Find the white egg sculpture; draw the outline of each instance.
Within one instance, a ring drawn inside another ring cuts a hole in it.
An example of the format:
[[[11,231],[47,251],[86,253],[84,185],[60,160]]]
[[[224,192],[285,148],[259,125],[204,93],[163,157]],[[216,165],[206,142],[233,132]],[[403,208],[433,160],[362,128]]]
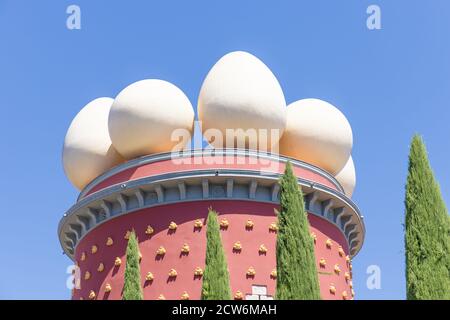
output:
[[[347,162],[351,154],[353,139],[351,126],[343,114],[335,107],[329,103],[318,99],[305,99],[294,102],[287,107],[287,123],[285,132],[280,142],[280,153],[306,162],[317,166],[327,171],[332,174],[337,174],[344,166]]]
[[[119,93],[112,106],[109,118],[109,131],[113,145],[125,159],[131,159],[141,156],[157,153],[174,151],[173,148],[182,149],[192,135],[194,119],[194,111],[188,98],[178,87],[166,81],[155,79],[148,79],[133,83]],[[183,133],[187,134],[182,138]]]
[[[64,169],[67,176],[71,183],[80,190],[95,178],[111,168],[119,164],[124,161],[120,155],[112,145],[108,130],[108,118],[111,106],[114,100],[111,98],[98,98],[85,106],[76,116],[73,120],[69,128],[65,137],[62,156]]]
[[[353,160],[351,156],[350,157],[347,162],[343,169],[335,176],[336,180],[340,183],[344,190],[345,194],[349,197],[351,197],[353,193],[356,183],[356,174]]]
[[[278,142],[284,131],[286,123],[286,103],[282,89],[277,79],[268,67],[256,57],[246,52],[238,51],[223,56],[210,70],[204,81],[199,94],[198,105],[198,116],[202,124],[202,130],[205,137],[215,148],[232,147],[242,147],[263,150],[278,150]],[[222,136],[218,138],[215,133]]]

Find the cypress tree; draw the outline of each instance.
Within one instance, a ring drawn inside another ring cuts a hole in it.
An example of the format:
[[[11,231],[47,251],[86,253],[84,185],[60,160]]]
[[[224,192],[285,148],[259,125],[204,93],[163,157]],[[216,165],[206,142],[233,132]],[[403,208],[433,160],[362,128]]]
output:
[[[123,300],[143,300],[143,293],[141,285],[140,268],[140,263],[138,241],[136,236],[134,230],[133,230],[130,235],[128,242],[126,253],[126,265],[124,277]]]
[[[434,177],[428,158],[426,148],[421,137],[416,134],[412,140],[410,149],[405,201],[405,241],[407,300],[438,299],[450,299],[450,229],[448,212],[441,195],[440,188]]]
[[[302,192],[298,185],[297,179],[294,174],[290,163],[288,162],[280,182],[280,211],[278,215],[278,232],[276,248],[277,270],[277,285],[276,298],[282,300],[320,300],[320,292],[316,266],[313,240],[310,234],[308,218],[305,210]]]
[[[209,211],[207,221],[207,227],[206,236],[207,244],[205,266],[203,278],[202,294],[201,296],[202,300],[231,300],[231,293],[230,289],[228,268],[224,251],[221,240],[219,224],[217,220],[217,213],[211,209]]]

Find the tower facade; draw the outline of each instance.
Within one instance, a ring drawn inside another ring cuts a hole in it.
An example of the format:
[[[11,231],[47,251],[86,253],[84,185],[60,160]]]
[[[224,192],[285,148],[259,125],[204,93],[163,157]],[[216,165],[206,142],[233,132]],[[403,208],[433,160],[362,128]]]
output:
[[[315,255],[322,299],[353,299],[351,260],[362,247],[365,231],[363,219],[356,205],[345,195],[343,187],[330,173],[311,164],[282,156],[255,151],[235,149],[217,149],[156,154],[134,159],[110,169],[95,179],[82,190],[77,201],[64,216],[58,227],[59,238],[65,253],[79,266],[80,288],[73,290],[73,299],[121,299],[126,258],[127,236],[132,229],[136,232],[142,257],[140,264],[142,284],[145,299],[199,299],[201,295],[202,275],[205,265],[206,241],[206,218],[210,207],[218,213],[221,237],[229,268],[231,291],[235,299],[273,299],[276,287],[276,252],[277,222],[276,211],[279,207],[279,180],[287,161],[291,161],[296,176],[305,196],[305,204],[315,245]]]

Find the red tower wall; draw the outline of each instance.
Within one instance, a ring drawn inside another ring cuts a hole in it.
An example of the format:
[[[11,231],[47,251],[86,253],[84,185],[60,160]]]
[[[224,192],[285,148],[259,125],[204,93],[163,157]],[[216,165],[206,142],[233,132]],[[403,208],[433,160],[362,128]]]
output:
[[[161,293],[167,299],[179,299],[184,292],[188,293],[191,299],[200,299],[202,281],[201,277],[194,277],[194,271],[196,267],[204,268],[206,245],[206,225],[199,230],[194,228],[194,220],[201,219],[205,224],[209,206],[217,211],[220,219],[226,218],[229,222],[229,227],[220,231],[228,263],[232,294],[239,290],[244,294],[251,294],[253,285],[267,286],[268,295],[274,296],[277,282],[270,274],[276,267],[275,249],[276,245],[276,233],[269,230],[269,225],[276,221],[274,204],[250,201],[227,200],[185,202],[158,206],[140,210],[130,214],[115,217],[92,230],[80,241],[75,253],[75,258],[80,267],[81,275],[81,289],[74,291],[73,299],[87,299],[91,290],[95,292],[98,299],[121,299],[125,266],[126,241],[124,237],[127,230],[133,229],[137,232],[142,259],[140,264],[143,290],[145,299],[157,299]],[[349,254],[345,238],[339,229],[332,223],[310,213],[309,218],[311,229],[316,235],[315,251],[321,289],[322,299],[342,299],[344,290],[351,299],[351,280],[345,280],[345,273],[350,271],[345,257]],[[156,257],[156,250],[163,245],[167,251],[163,258]],[[242,245],[242,252],[233,252],[233,244],[239,240]],[[189,245],[191,251],[186,255],[181,255],[181,248],[185,243]],[[246,273],[249,267],[254,267],[257,274],[253,277],[248,277]],[[145,281],[146,272],[153,272],[154,280],[150,282]],[[174,268],[178,274],[176,278],[170,279],[167,273]],[[254,227],[249,230],[244,226],[249,218],[254,222]],[[268,248],[267,254],[261,254],[258,249],[262,243]],[[169,231],[168,226],[173,220],[178,226],[175,231]],[[154,234],[149,236],[144,233],[149,224],[154,230]],[[123,263],[118,267],[114,266],[115,257],[120,257]],[[115,243],[108,247],[105,240],[110,236]],[[110,284],[113,290],[109,293],[105,293],[105,284]],[[326,267],[320,267],[318,261],[322,258],[326,260]],[[106,267],[101,273],[96,270],[101,262]],[[339,265],[341,271],[338,275],[334,270],[335,263]],[[94,244],[99,248],[95,254],[91,253],[91,248]],[[89,280],[84,279],[86,270],[92,274]],[[335,295],[330,292],[331,283],[336,287]],[[327,238],[333,242],[330,248],[326,246]],[[345,253],[341,256],[338,251],[340,245]],[[87,257],[81,261],[83,251]]]

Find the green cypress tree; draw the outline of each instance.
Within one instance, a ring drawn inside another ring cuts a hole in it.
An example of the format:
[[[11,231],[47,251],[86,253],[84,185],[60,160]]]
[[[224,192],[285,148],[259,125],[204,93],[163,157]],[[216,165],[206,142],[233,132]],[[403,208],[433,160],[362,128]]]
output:
[[[416,134],[412,140],[410,149],[405,201],[405,242],[407,299],[411,300],[434,299],[450,299],[450,232],[448,211],[442,198],[439,185],[435,179],[428,160],[426,148],[421,137]]]
[[[202,295],[201,294],[202,300],[230,300],[231,296],[228,267],[220,235],[220,228],[217,219],[217,213],[210,208],[208,213],[206,237],[207,243],[205,266],[203,278]]]
[[[320,291],[316,265],[313,240],[310,234],[308,218],[305,210],[302,192],[298,185],[297,179],[294,174],[290,163],[288,162],[280,182],[280,211],[278,215],[278,232],[276,248],[277,268],[277,285],[276,298],[282,300],[320,300]]]
[[[124,284],[122,300],[143,300],[143,293],[141,285],[140,266],[139,250],[138,241],[136,236],[134,230],[133,230],[130,235],[128,242],[126,253],[126,265],[124,279]]]

